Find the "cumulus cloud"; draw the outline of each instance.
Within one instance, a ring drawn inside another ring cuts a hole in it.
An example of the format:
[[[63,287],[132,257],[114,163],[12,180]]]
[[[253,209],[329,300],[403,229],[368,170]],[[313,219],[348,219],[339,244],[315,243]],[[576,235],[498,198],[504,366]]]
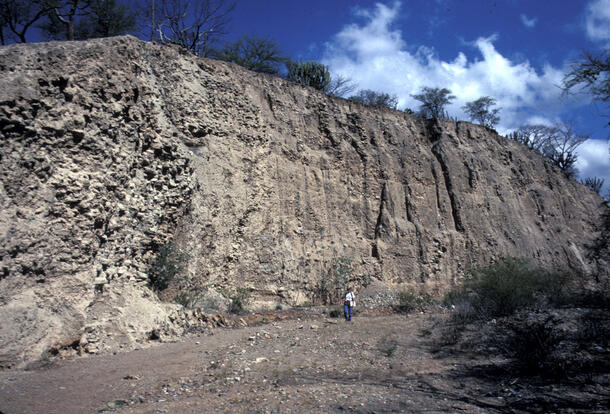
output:
[[[609,147],[608,142],[599,140],[587,140],[577,149],[578,159],[576,165],[579,171],[579,176],[583,179],[587,177],[591,178],[595,177],[604,179],[604,188],[602,194],[610,191],[610,164]]]
[[[521,14],[520,16],[522,24],[528,28],[532,28],[535,27],[536,24],[538,19],[536,18],[528,18],[525,14]]]
[[[357,9],[356,13],[362,23],[347,24],[326,44],[322,60],[330,69],[332,74],[345,76],[355,81],[360,89],[369,89],[398,95],[398,108],[419,109],[419,103],[411,95],[419,93],[422,87],[447,87],[458,98],[447,109],[450,115],[466,120],[461,106],[482,96],[494,97],[501,109],[501,122],[496,129],[504,134],[524,124],[533,123],[552,124],[561,120],[559,115],[569,106],[584,102],[586,97],[572,97],[573,101],[567,101],[559,87],[567,68],[557,68],[548,64],[537,70],[526,60],[516,61],[505,56],[494,46],[497,36],[481,37],[470,43],[452,60],[444,60],[438,57],[433,48],[425,45],[408,44],[400,31],[392,26],[400,12],[401,2],[394,2],[390,4],[377,3],[372,9]],[[579,165],[581,177],[594,176],[606,178],[606,185],[610,185],[610,157],[606,146],[605,152],[600,150],[604,142],[591,140],[581,147]],[[599,0],[594,3],[608,3],[610,0]]]
[[[593,0],[588,4],[585,21],[586,32],[589,38],[594,41],[606,42],[606,44],[610,44],[610,0]]]
[[[465,119],[461,106],[482,96],[490,96],[496,99],[502,109],[500,130],[507,130],[518,126],[533,113],[549,119],[556,117],[560,107],[560,85],[564,74],[563,70],[546,64],[539,73],[527,61],[515,62],[504,56],[494,47],[496,36],[481,37],[467,45],[467,52],[461,52],[452,60],[441,60],[435,53],[433,47],[408,45],[400,30],[393,29],[392,24],[400,11],[401,3],[395,2],[388,6],[378,2],[372,10],[358,10],[358,15],[365,18],[362,24],[348,24],[326,44],[323,62],[330,67],[331,72],[352,78],[362,88],[398,94],[400,108],[418,109],[419,103],[410,96],[425,86],[449,88],[457,98],[448,111],[452,115]]]

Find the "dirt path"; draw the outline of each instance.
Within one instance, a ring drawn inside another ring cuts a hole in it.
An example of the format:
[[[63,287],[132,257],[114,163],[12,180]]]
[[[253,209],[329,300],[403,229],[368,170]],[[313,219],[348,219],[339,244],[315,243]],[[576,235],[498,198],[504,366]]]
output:
[[[182,342],[162,344],[151,348],[115,355],[97,356],[61,362],[49,368],[32,371],[11,371],[0,373],[0,412],[5,413],[90,413],[110,411],[125,413],[201,413],[206,412],[283,413],[353,412],[360,413],[409,412],[525,412],[509,410],[502,394],[504,384],[499,378],[496,383],[462,374],[481,363],[464,357],[440,357],[433,352],[429,335],[433,323],[427,314],[360,317],[350,323],[337,319],[284,320],[260,326],[235,329],[219,329],[212,335],[189,338]]]

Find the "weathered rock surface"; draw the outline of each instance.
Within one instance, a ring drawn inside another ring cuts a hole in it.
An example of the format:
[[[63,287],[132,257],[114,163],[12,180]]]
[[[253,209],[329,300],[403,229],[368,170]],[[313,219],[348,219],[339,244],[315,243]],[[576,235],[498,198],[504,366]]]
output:
[[[444,291],[470,267],[506,255],[530,257],[545,264],[585,268],[584,245],[590,240],[600,199],[585,187],[563,175],[534,152],[478,126],[463,122],[427,121],[396,111],[365,107],[226,63],[196,58],[171,47],[141,42],[131,36],[101,40],[7,46],[0,51],[0,367],[12,367],[63,346],[93,352],[132,346],[158,328],[175,336],[202,317],[161,301],[147,286],[147,272],[158,246],[172,240],[189,255],[185,273],[173,281],[169,292],[181,292],[193,303],[223,311],[238,287],[249,290],[253,308],[310,302],[345,281],[360,287],[372,280],[394,288],[414,285],[435,294]]]

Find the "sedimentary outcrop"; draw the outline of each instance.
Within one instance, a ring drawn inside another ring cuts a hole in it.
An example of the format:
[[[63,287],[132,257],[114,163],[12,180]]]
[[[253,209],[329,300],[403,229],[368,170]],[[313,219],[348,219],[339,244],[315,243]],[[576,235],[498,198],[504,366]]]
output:
[[[530,257],[544,264],[585,268],[584,245],[590,240],[600,198],[563,174],[537,154],[486,129],[466,122],[430,121],[388,109],[373,108],[320,93],[271,76],[252,73],[235,65],[193,57],[174,47],[142,42],[130,36],[92,41],[15,45],[0,50],[0,366],[11,367],[67,345],[89,352],[131,346],[158,328],[177,335],[198,316],[175,305],[163,303],[147,285],[147,274],[159,247],[170,241],[189,255],[183,272],[171,284],[170,291],[182,294],[199,307],[222,310],[237,288],[247,289],[252,307],[304,304],[345,281],[360,287],[371,282],[393,288],[412,286],[440,294],[464,275],[468,268],[507,255]]]

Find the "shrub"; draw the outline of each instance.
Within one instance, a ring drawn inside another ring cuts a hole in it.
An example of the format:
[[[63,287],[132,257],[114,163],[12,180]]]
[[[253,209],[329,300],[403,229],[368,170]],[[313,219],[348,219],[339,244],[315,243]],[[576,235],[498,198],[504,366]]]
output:
[[[415,310],[419,310],[423,311],[425,307],[433,303],[433,299],[429,294],[425,293],[418,293],[411,289],[399,292],[398,299],[398,305],[396,306],[397,310],[407,313]]]
[[[280,65],[286,61],[278,45],[274,40],[254,37],[243,36],[234,43],[227,43],[224,48],[213,53],[213,57],[222,60],[235,63],[250,70],[261,73],[266,73],[276,75],[280,72]]]
[[[342,316],[342,312],[341,311],[337,309],[334,309],[329,312],[329,317],[334,318],[340,318]]]
[[[346,290],[348,285],[352,280],[354,271],[351,258],[344,257],[334,258],[332,263],[326,275],[323,275],[319,283],[316,287],[315,294],[322,302],[324,304],[332,303],[336,298],[341,296]]]
[[[559,301],[565,300],[565,292],[572,277],[570,273],[564,272],[551,272],[533,265],[525,259],[506,257],[486,267],[473,269],[464,285],[453,290],[446,296],[445,301],[455,307],[458,313],[463,312],[459,317],[474,319],[485,319],[511,315],[517,310],[529,307],[538,303],[542,303],[543,299]]]
[[[167,288],[176,275],[184,270],[184,262],[188,259],[188,255],[177,248],[172,241],[158,247],[158,253],[155,259],[149,268],[148,275],[148,283],[150,287],[157,291],[161,291]]]
[[[249,299],[249,292],[247,289],[239,288],[236,293],[231,299],[228,309],[229,312],[235,314],[242,314],[246,313],[245,307],[247,306]]]
[[[566,375],[568,362],[557,353],[560,343],[564,339],[564,335],[555,327],[555,322],[551,316],[545,319],[546,320],[521,323],[515,323],[510,326],[511,334],[504,349],[508,356],[514,358],[519,372],[526,375],[539,375],[555,377],[563,377]]]
[[[387,93],[379,92],[367,89],[366,90],[362,90],[356,95],[349,97],[348,99],[353,101],[360,102],[366,105],[377,107],[384,107],[392,109],[396,109],[398,103],[398,99],[396,95],[391,95]]]
[[[327,66],[313,61],[305,62],[288,61],[286,64],[288,72],[287,76],[287,80],[297,83],[304,86],[309,86],[314,88],[323,92],[327,92],[331,82],[330,73]]]

